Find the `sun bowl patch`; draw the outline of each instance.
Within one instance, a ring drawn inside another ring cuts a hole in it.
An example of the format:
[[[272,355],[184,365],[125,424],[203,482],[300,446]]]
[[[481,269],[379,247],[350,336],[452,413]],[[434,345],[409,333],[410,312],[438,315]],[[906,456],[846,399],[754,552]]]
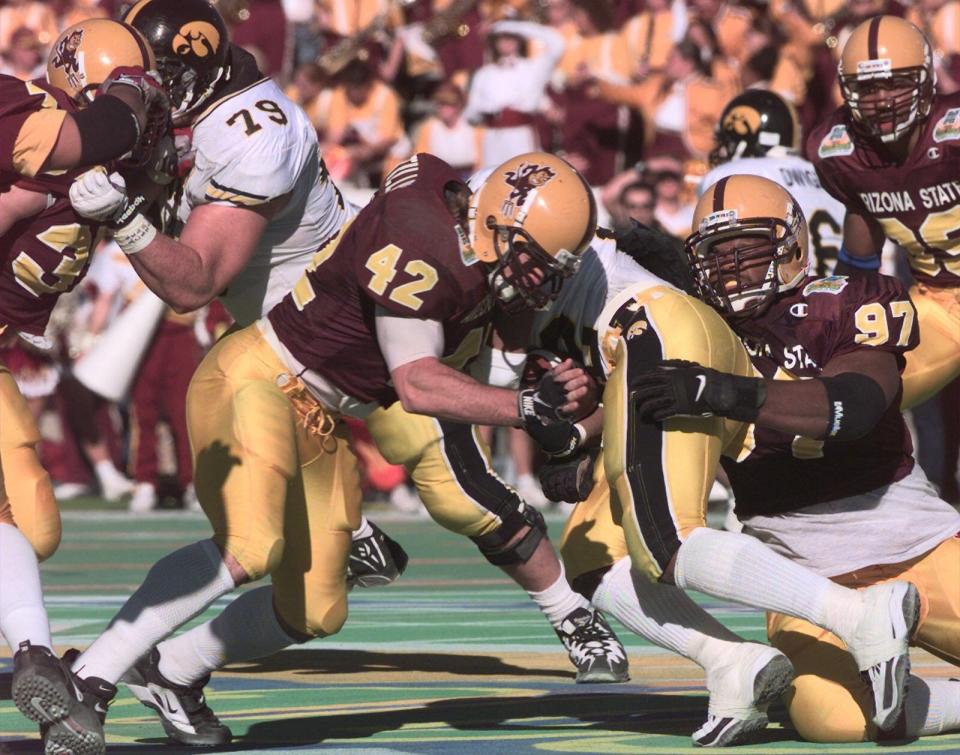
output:
[[[829,276],[813,281],[805,286],[802,293],[805,297],[813,294],[820,293],[833,295],[837,295],[848,285],[849,281],[848,276],[838,275]]]
[[[941,142],[960,139],[960,108],[951,108],[945,114],[936,124],[933,131],[933,138],[935,142]]]
[[[854,144],[845,124],[837,124],[824,137],[821,142],[818,149],[818,155],[822,158],[851,155],[854,151]]]

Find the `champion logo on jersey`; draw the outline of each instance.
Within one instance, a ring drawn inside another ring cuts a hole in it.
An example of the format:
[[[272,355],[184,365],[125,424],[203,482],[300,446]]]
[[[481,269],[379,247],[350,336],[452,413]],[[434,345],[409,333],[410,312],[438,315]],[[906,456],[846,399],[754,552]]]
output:
[[[837,124],[824,137],[821,142],[818,149],[818,155],[822,158],[851,155],[856,148],[845,124]]]
[[[813,281],[805,286],[803,290],[803,296],[808,296],[812,294],[821,293],[834,295],[838,295],[849,283],[847,276],[837,275],[829,276]]]
[[[950,108],[936,124],[933,131],[933,140],[938,143],[947,141],[960,139],[960,108]]]

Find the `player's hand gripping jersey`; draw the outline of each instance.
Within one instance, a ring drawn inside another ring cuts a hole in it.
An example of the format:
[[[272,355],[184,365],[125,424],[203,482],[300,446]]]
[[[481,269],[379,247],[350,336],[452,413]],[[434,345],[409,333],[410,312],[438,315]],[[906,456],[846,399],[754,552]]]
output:
[[[28,178],[19,175],[18,170],[33,172],[39,169],[55,142],[60,125],[67,113],[75,112],[76,108],[66,94],[37,79],[29,83],[0,76],[0,142],[3,146],[0,168],[0,183],[4,192],[15,184],[20,188],[49,195],[46,208],[38,214],[18,222],[0,238],[0,327],[10,326],[30,335],[42,336],[52,309],[60,294],[72,289],[84,275],[100,224],[80,217],[75,213],[68,198],[68,191],[77,171],[53,171]]]
[[[929,117],[919,127],[919,140],[903,163],[897,163],[878,151],[865,139],[855,139],[846,109],[840,108],[810,134],[807,146],[824,188],[852,211],[876,218],[886,235],[906,249],[914,277],[920,282],[936,287],[954,287],[960,284],[960,236],[955,232],[960,224],[960,94],[935,95]]]
[[[876,349],[894,353],[902,372],[905,353],[918,345],[919,335],[914,306],[897,279],[879,276],[810,278],[792,292],[776,301],[766,313],[738,327],[756,369],[767,379],[800,379],[817,377],[830,360],[855,351]],[[872,431],[858,440],[838,442],[795,437],[767,428],[754,427],[738,460],[724,457],[723,463],[737,496],[737,508],[741,518],[753,514],[781,512],[875,490],[905,477],[913,467],[911,438],[899,410],[899,393]],[[803,485],[785,485],[782,480],[803,480]]]
[[[328,174],[321,158],[316,133],[302,109],[290,101],[272,80],[261,75],[249,54],[235,46],[231,48],[231,65],[235,72],[231,85],[237,91],[224,97],[199,116],[192,131],[195,162],[186,182],[180,217],[184,222],[192,209],[200,205],[214,203],[255,209],[283,197],[284,205],[270,219],[246,268],[233,280],[221,299],[239,325],[246,326],[270,310],[296,284],[309,258],[320,244],[327,242],[353,214],[353,208],[346,205]]]
[[[452,182],[462,183],[456,172],[438,158],[420,153],[396,168],[386,179],[383,188],[342,234],[342,238],[321,248],[300,282],[268,316],[273,329],[287,354],[345,397],[385,407],[397,400],[386,363],[378,345],[374,318],[378,307],[396,316],[442,321],[444,342],[443,362],[461,369],[485,341],[493,305],[485,268],[463,242],[463,234],[444,200],[444,187]],[[313,388],[316,383],[309,372],[302,377]],[[343,406],[343,401],[326,397],[333,407]]]

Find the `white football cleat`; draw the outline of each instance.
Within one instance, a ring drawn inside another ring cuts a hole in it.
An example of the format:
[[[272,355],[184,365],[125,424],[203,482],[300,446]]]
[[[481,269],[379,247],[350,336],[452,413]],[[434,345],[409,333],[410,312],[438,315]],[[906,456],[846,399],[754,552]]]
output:
[[[864,615],[847,647],[857,663],[862,680],[871,688],[874,705],[873,722],[882,731],[888,731],[895,726],[902,712],[905,696],[905,690],[910,671],[909,642],[919,617],[920,599],[917,588],[909,582],[898,580],[871,586],[860,591],[864,608]]]
[[[136,484],[133,494],[128,505],[128,512],[135,514],[146,513],[151,511],[156,507],[158,500],[158,495],[155,487],[152,483],[141,482]]]
[[[693,745],[704,747],[720,747],[744,744],[752,733],[762,730],[768,725],[767,710],[770,704],[780,698],[789,687],[794,677],[794,668],[786,656],[775,648],[759,643],[745,642],[737,645],[727,662],[708,671],[706,682],[710,694],[707,720],[692,736]]]

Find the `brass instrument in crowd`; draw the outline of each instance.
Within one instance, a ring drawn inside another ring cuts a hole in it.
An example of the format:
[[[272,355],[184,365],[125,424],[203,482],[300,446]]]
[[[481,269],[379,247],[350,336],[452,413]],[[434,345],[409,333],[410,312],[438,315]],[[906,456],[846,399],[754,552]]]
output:
[[[372,39],[384,29],[390,12],[382,12],[375,17],[355,35],[341,39],[331,47],[323,51],[316,59],[316,63],[326,75],[332,77],[338,74],[354,59],[366,59],[368,54],[364,47],[367,42]]]
[[[477,4],[478,0],[454,0],[447,8],[437,13],[424,24],[422,36],[424,42],[431,44],[453,33],[461,37],[466,36],[470,30],[468,24],[458,23],[462,17]]]
[[[233,26],[249,19],[250,15],[249,4],[249,0],[214,0],[214,4],[228,25]]]

